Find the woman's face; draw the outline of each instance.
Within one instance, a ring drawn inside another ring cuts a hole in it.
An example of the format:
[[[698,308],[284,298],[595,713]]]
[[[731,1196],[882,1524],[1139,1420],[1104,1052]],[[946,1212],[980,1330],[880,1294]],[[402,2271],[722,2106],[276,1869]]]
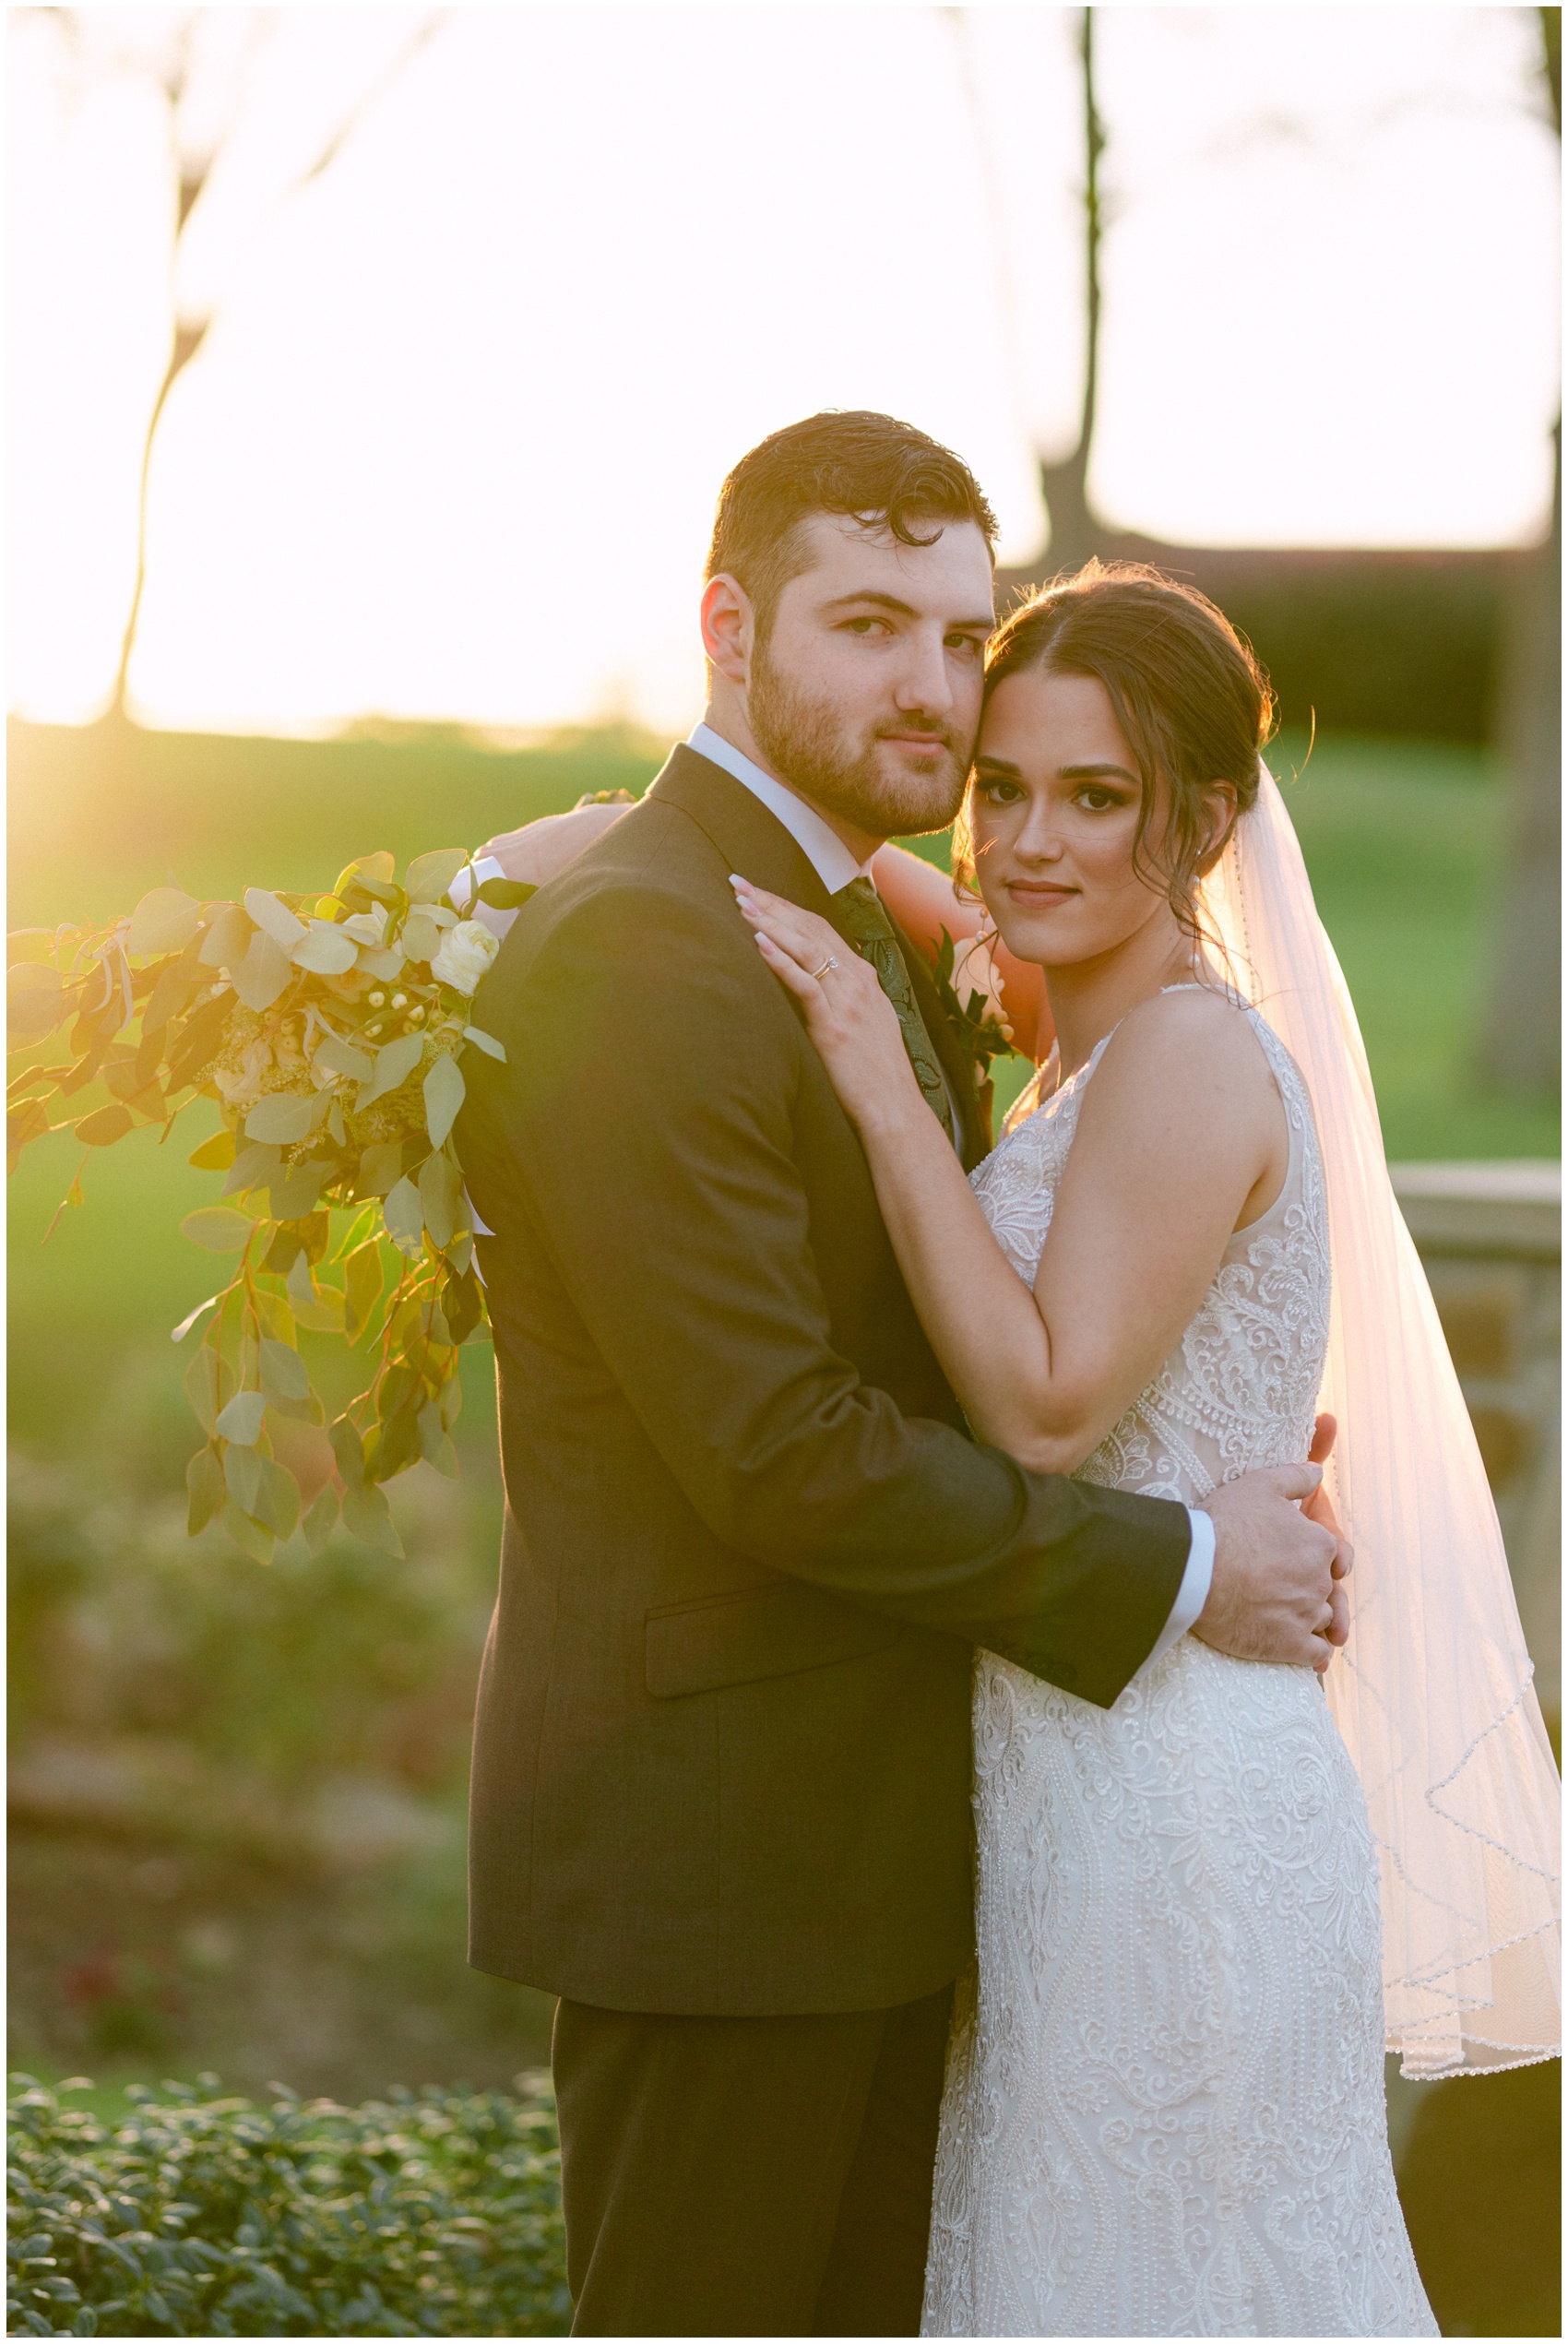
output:
[[[1135,757],[1121,730],[1105,687],[1097,678],[1032,670],[1008,676],[992,693],[980,727],[973,782],[973,829],[978,886],[1006,946],[1020,958],[1051,969],[1108,955],[1156,921],[1166,924],[1173,945],[1180,934],[1162,887],[1134,866],[1143,793]],[[1147,835],[1155,854],[1164,827],[1165,806],[1157,802]]]

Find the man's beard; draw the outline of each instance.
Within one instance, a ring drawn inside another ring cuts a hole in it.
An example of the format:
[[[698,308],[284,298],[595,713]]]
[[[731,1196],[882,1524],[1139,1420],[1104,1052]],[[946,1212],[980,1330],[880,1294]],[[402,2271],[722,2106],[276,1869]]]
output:
[[[807,799],[869,835],[884,839],[944,829],[956,817],[964,793],[970,746],[934,719],[912,710],[857,741],[844,732],[829,702],[813,699],[787,679],[774,664],[764,642],[754,649],[746,708],[754,737],[776,770]],[[905,732],[910,725],[932,734],[932,753],[924,773],[909,767],[889,773],[878,759],[877,743],[887,734]]]

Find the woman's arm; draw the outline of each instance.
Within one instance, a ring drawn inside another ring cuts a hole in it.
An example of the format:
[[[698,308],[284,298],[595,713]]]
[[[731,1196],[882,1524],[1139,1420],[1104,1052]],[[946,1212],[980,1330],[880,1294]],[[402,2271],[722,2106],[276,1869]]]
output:
[[[957,894],[950,876],[906,849],[889,843],[879,850],[871,865],[876,886],[896,920],[930,961],[935,962],[944,928],[959,946],[980,930],[984,907]],[[1001,986],[1004,1006],[1016,1049],[1039,1064],[1048,1055],[1054,1036],[1041,969],[1016,959],[997,938],[991,948]]]
[[[977,1434],[1040,1471],[1073,1471],[1153,1377],[1197,1310],[1250,1196],[1284,1161],[1285,1128],[1277,1091],[1246,1022],[1217,995],[1184,993],[1145,1004],[1123,1023],[1089,1085],[1032,1295],[1009,1266],[909,1065],[895,1016],[867,964],[846,958],[820,982],[809,975],[839,943],[826,924],[772,897],[741,898],[769,966],[804,1006],[809,1029],[864,1145],[890,1237],[927,1334]]]
[[[628,809],[625,805],[588,804],[563,814],[538,818],[518,828],[491,839],[479,851],[479,855],[498,861],[507,879],[543,885],[600,837]]]

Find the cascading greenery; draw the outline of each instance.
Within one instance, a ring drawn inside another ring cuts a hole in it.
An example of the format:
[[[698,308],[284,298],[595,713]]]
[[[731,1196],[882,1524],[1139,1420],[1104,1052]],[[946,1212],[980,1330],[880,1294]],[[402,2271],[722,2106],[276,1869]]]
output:
[[[167,1141],[179,1114],[199,1098],[217,1101],[224,1124],[189,1160],[224,1177],[221,1201],[191,1213],[181,1226],[196,1245],[237,1259],[232,1276],[172,1331],[178,1342],[206,1322],[185,1386],[206,1438],[186,1469],[191,1533],[216,1518],[244,1551],[265,1562],[297,1526],[318,1553],[338,1524],[384,1552],[401,1552],[382,1485],[422,1458],[455,1475],[459,1346],[489,1334],[469,1210],[451,1133],[466,1091],[461,1063],[469,1048],[504,1058],[502,1045],[469,1021],[469,1000],[497,943],[453,898],[460,871],[476,877],[461,849],[421,855],[398,882],[388,852],[356,860],[321,897],[248,888],[242,900],[200,903],[174,887],[153,889],[128,916],[96,929],[23,930],[10,938],[10,1043],[27,1061],[8,1088],[8,1161],[48,1134],[69,1128],[89,1152],[153,1124]],[[322,1424],[327,1414],[299,1350],[300,1329],[325,1331],[364,1351],[363,1386],[328,1427],[335,1469],[304,1514],[296,1476],[274,1455],[267,1426],[280,1418]],[[476,890],[481,902],[510,909],[534,891],[524,884],[490,879]],[[53,1064],[44,1045],[65,1030],[68,1057]],[[66,1201],[80,1201],[80,1166]]]

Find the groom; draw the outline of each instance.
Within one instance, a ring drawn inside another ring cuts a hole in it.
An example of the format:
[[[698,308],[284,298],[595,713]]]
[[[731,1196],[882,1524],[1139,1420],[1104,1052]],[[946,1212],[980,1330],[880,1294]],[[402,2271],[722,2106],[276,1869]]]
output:
[[[471,1961],[560,1996],[553,2046],[575,2333],[601,2335],[910,2334],[918,2328],[951,1983],[972,1957],[969,1681],[976,1645],[1102,1707],[1186,1627],[1238,1655],[1313,1665],[1344,1632],[1331,1581],[1335,1538],[1296,1509],[1318,1480],[1310,1466],[1255,1474],[1216,1493],[1206,1513],[1034,1473],[970,1440],[903,1287],[859,1143],[798,1020],[733,906],[731,871],[821,913],[878,969],[929,1096],[968,1167],[988,1149],[973,1077],[920,958],[885,914],[864,869],[885,838],[944,827],[957,808],[980,714],[984,642],[992,624],[992,514],[966,466],[919,432],[878,414],[823,414],[773,434],[723,484],[701,611],[710,703],[642,801],[517,917],[475,1013],[507,1054],[476,1065],[459,1134],[495,1335],[506,1503],[500,1588],[480,1690],[472,1786]]]

